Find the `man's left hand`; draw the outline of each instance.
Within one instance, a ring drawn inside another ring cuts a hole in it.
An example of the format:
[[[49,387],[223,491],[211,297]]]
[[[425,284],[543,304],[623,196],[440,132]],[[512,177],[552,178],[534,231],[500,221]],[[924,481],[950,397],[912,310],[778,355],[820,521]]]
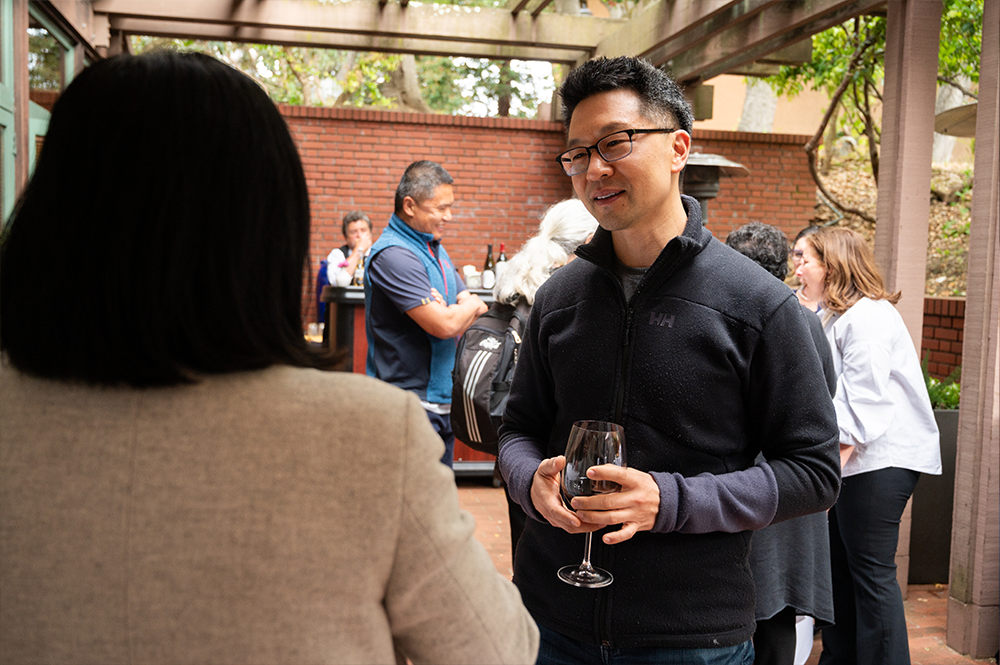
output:
[[[604,543],[610,545],[624,542],[640,531],[647,531],[653,529],[659,510],[660,496],[659,487],[650,474],[634,469],[610,465],[601,465],[588,469],[587,476],[592,480],[609,480],[621,485],[620,492],[573,498],[572,504],[580,520],[588,523],[606,525],[622,524],[621,530],[606,533],[602,538]]]

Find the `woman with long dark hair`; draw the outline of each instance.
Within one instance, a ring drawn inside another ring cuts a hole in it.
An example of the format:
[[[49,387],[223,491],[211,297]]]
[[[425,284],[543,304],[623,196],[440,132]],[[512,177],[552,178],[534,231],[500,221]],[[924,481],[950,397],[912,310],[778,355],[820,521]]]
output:
[[[301,301],[311,231],[306,183],[295,145],[278,110],[254,81],[206,55],[165,53],[103,60],[84,70],[57,101],[37,169],[5,230],[0,256],[0,422],[0,567],[3,571],[0,637],[5,662],[181,663],[530,662],[536,654],[537,630],[513,586],[499,575],[474,537],[474,522],[459,510],[453,476],[438,460],[444,450],[416,397],[363,376],[329,371],[339,359],[310,349],[302,334]]]
[[[821,665],[846,664],[891,665],[910,662],[903,604],[896,578],[895,558],[901,515],[921,473],[941,474],[938,431],[912,339],[894,306],[901,294],[888,292],[870,249],[860,234],[844,228],[827,228],[806,237],[803,259],[796,272],[809,299],[823,302],[823,319],[838,377],[835,404],[840,434],[843,482],[837,503],[830,511],[830,533],[835,625],[823,628]]]

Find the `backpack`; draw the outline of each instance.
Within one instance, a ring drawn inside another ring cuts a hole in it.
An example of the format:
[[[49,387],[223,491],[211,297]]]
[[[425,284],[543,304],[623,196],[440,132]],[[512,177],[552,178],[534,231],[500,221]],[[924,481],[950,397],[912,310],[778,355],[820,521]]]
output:
[[[454,368],[451,413],[451,425],[456,437],[472,449],[494,455],[498,453],[498,431],[508,396],[523,332],[530,308],[522,299],[517,306],[493,303],[486,313],[482,314],[462,336],[458,343]]]

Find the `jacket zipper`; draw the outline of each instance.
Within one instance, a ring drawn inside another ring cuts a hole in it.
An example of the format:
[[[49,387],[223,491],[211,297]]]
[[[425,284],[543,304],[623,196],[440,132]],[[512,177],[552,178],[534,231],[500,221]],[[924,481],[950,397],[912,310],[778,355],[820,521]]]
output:
[[[625,297],[624,288],[614,271],[603,265],[593,257],[582,254],[578,254],[602,270],[618,285],[618,290],[625,305],[625,319],[624,334],[621,350],[622,369],[621,380],[616,392],[613,421],[624,426],[623,419],[625,387],[628,383],[632,347],[631,343],[632,327],[637,300],[650,276],[649,270],[637,286],[630,303]],[[601,644],[606,647],[611,647],[609,619],[607,609],[609,589],[602,594],[597,611]],[[675,272],[680,259],[684,255],[684,251],[674,251],[667,266],[659,268],[661,272],[660,281],[664,281]],[[610,554],[604,564],[607,568],[611,568]]]
[[[622,370],[619,384],[616,393],[613,421],[623,425],[624,396],[630,373],[632,327],[635,309],[632,305],[636,300],[641,291],[641,283],[636,289],[632,297],[631,302],[625,298],[624,288],[616,276],[612,276],[618,285],[619,291],[625,304],[625,322],[620,355],[622,364]],[[609,591],[604,594],[599,604],[598,611],[598,624],[600,628],[600,637],[602,645],[606,647],[611,647],[610,635],[609,614],[607,608]],[[612,568],[613,558],[613,552],[608,551],[605,564],[608,568]]]
[[[438,265],[442,273],[445,291],[445,298],[446,302],[449,294],[447,275],[445,267],[441,260],[433,251],[430,242],[426,245],[429,253]]]

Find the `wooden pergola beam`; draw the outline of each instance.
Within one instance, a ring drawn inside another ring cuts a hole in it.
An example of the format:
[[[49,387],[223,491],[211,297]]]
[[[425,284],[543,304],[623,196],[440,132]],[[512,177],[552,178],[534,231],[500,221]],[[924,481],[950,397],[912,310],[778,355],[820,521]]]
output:
[[[657,66],[669,57],[701,42],[724,29],[734,21],[741,21],[777,1],[775,0],[694,0],[690,2],[673,2],[666,0],[658,0],[629,21],[622,29],[596,45],[595,56],[616,57],[622,55],[633,55],[647,57],[663,50],[668,44],[672,46],[658,62],[650,58]]]
[[[257,35],[240,39],[262,39],[271,34],[283,35],[276,43],[289,43],[347,49],[380,50],[402,52],[464,55],[471,51],[507,53],[504,57],[534,59],[551,52],[553,62],[571,62],[592,51],[594,45],[620,29],[625,20],[554,14],[532,16],[523,11],[515,16],[506,9],[498,9],[437,4],[404,7],[391,3],[382,5],[376,0],[355,0],[340,4],[323,4],[290,0],[257,0],[234,5],[231,0],[173,0],[169,2],[152,2],[148,0],[97,0],[94,4],[95,13],[108,15],[111,27],[129,32],[150,29],[156,30],[148,34],[178,34],[177,26],[186,24],[184,31],[192,36],[215,35],[211,38],[239,39],[235,35]],[[450,49],[437,46],[447,42],[455,43]]]
[[[764,57],[826,28],[884,4],[886,0],[800,0],[793,3],[780,0],[659,0],[630,20],[610,19],[539,12],[552,0],[511,0],[501,9],[435,4],[407,5],[380,0],[354,0],[337,4],[281,0],[94,0],[94,15],[106,18],[109,28],[123,33],[411,54],[534,60],[575,65],[595,56],[641,55],[658,66],[668,64],[677,80],[689,83],[732,71],[759,75],[773,71]],[[800,63],[803,55],[791,59]]]
[[[125,33],[163,37],[182,38],[325,48],[345,50],[496,59],[501,60],[531,60],[570,64],[586,57],[587,51],[568,48],[549,48],[514,44],[475,42],[456,39],[432,39],[412,37],[405,38],[367,34],[316,32],[271,28],[230,26],[132,18],[111,18],[111,29]]]
[[[688,83],[699,80],[707,80],[720,74],[739,69],[785,47],[861,14],[884,5],[886,0],[852,0],[848,1],[807,0],[796,3],[776,3],[768,6],[747,19],[730,25],[694,47],[687,47],[680,52],[663,47],[650,56],[654,64],[666,64],[677,81]]]
[[[512,15],[516,16],[523,12],[530,13],[533,17],[537,17],[553,0],[508,0],[506,8]]]

